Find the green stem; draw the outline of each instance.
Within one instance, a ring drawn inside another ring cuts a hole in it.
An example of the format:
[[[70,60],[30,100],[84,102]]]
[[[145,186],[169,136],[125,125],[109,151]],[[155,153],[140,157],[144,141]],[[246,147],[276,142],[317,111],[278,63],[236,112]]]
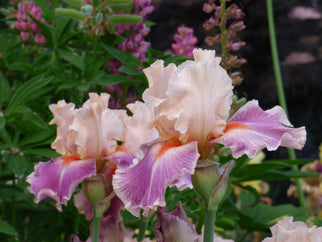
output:
[[[149,217],[144,217],[141,213],[141,218],[140,222],[139,233],[137,239],[138,242],[142,241],[144,239],[146,230],[149,222]]]
[[[98,41],[98,35],[97,37],[96,33],[94,33],[93,38],[93,57],[95,61],[97,58]]]
[[[266,0],[267,10],[268,23],[270,40],[273,63],[274,70],[279,101],[281,107],[285,110],[286,114],[288,114],[286,101],[282,78],[279,61],[278,52],[276,41],[273,10],[273,5],[272,0]],[[303,208],[306,204],[304,194],[301,186],[300,179],[296,177],[295,181],[295,185],[296,185],[300,204]],[[296,160],[296,155],[294,149],[288,149],[289,158],[293,160]],[[291,167],[294,170],[298,170],[297,164]]]
[[[15,227],[16,221],[16,199],[14,195],[12,198],[12,226]],[[16,184],[15,180],[16,178],[14,174],[13,182],[13,186],[14,188]],[[15,236],[12,236],[11,239],[11,241],[15,241]]]
[[[95,215],[93,220],[92,237],[92,242],[99,242],[100,232],[100,226],[102,217],[95,217]]]
[[[214,238],[214,230],[216,214],[216,210],[208,211],[210,210],[205,210],[205,216],[204,233],[204,242],[213,242]]]
[[[221,48],[222,52],[221,57],[222,57],[222,61],[225,61],[227,53],[226,52],[225,44],[226,42],[226,0],[221,0],[221,21],[220,25],[221,39]]]

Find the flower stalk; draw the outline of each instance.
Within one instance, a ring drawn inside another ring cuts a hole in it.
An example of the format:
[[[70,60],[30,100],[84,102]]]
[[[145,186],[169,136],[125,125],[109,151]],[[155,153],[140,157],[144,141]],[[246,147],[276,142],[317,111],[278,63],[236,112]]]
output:
[[[270,40],[274,71],[277,89],[278,94],[279,102],[282,107],[285,111],[288,115],[287,106],[283,84],[280,67],[279,61],[278,52],[276,41],[275,28],[274,24],[273,5],[272,0],[266,0],[267,10],[268,23]],[[306,204],[305,199],[301,184],[299,178],[295,178],[295,182],[298,194],[299,202],[303,208]],[[289,159],[296,160],[296,155],[294,149],[288,148]],[[298,169],[297,165],[293,165],[292,168],[294,170],[298,170]]]
[[[221,39],[221,45],[222,55],[221,53],[222,60],[226,60],[227,52],[225,45],[226,45],[226,11],[226,0],[221,0],[221,5],[220,3],[221,9],[221,21],[220,25]]]
[[[208,208],[205,212],[204,232],[204,242],[213,242],[214,240],[214,230],[216,214],[217,208],[213,209],[215,210],[208,210]],[[207,207],[207,204],[206,205]]]
[[[92,231],[92,242],[99,242],[100,234],[100,227],[102,216],[94,216],[96,215],[95,212],[95,208],[94,210],[93,226]]]
[[[149,217],[150,219],[149,215],[148,217],[143,216],[141,212],[141,215],[140,224],[139,231],[137,239],[138,242],[142,241],[144,239],[146,230],[149,223]]]

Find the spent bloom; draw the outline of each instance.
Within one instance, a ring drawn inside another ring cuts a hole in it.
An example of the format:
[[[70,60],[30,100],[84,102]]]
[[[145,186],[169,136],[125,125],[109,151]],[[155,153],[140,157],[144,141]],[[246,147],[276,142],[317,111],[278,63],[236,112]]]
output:
[[[44,21],[41,17],[41,9],[40,7],[36,7],[34,2],[32,1],[28,1],[24,4],[25,3],[21,3],[19,6],[19,10],[16,15],[17,20],[15,23],[15,28],[21,31],[20,34],[21,38],[25,41],[34,41],[37,43],[42,45],[45,44],[46,38],[41,34],[41,30],[37,24],[29,15],[30,15],[37,20],[42,23],[44,23]]]
[[[178,26],[177,32],[174,36],[174,39],[176,43],[174,43],[170,46],[176,55],[184,55],[187,57],[193,57],[193,53],[192,52],[195,47],[196,49],[196,46],[195,46],[198,41],[196,37],[195,37],[193,33],[193,29],[185,26],[184,25],[179,27]]]

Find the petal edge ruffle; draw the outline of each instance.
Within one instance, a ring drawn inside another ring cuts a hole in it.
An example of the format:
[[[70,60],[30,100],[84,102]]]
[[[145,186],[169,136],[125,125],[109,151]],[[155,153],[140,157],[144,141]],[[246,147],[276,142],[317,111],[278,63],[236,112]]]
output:
[[[197,142],[193,142],[183,145],[176,143],[177,145],[167,142],[158,142],[156,141],[142,146],[142,150],[146,153],[144,157],[137,165],[129,167],[128,169],[117,169],[113,178],[113,185],[115,193],[123,202],[126,209],[136,216],[139,216],[141,209],[144,209],[143,216],[147,216],[150,209],[156,210],[158,206],[165,206],[164,194],[167,187],[172,185],[178,181],[178,179],[186,174],[193,174],[199,155],[197,149]],[[182,189],[182,179],[180,184]]]
[[[80,160],[70,161],[66,162],[61,156],[57,158],[53,158],[48,162],[39,162],[35,167],[35,171],[27,177],[27,182],[31,184],[31,188],[30,192],[35,195],[35,202],[38,203],[45,198],[50,197],[56,201],[56,206],[59,211],[62,211],[62,203],[66,206],[68,201],[71,197],[76,188],[84,179],[96,174],[96,168],[95,159]]]
[[[213,140],[212,142],[224,144],[224,145],[232,149],[232,155],[237,158],[244,154],[245,154],[252,158],[261,150],[266,147],[269,151],[275,150],[280,146],[282,146],[297,149],[303,148],[306,140],[306,132],[305,127],[295,128],[291,128],[289,122],[283,109],[277,106],[269,110],[265,111],[260,108],[256,99],[248,102],[238,110],[228,122],[223,135]]]

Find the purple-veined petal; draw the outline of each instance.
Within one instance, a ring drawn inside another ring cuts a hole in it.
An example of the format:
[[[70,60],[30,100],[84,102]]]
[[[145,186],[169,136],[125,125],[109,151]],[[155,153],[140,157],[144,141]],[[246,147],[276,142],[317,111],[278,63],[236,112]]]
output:
[[[61,205],[63,204],[67,207],[67,201],[71,198],[72,194],[76,188],[84,179],[96,174],[96,168],[95,159],[79,160],[72,159],[75,157],[65,157],[67,158],[57,157],[59,158],[52,159],[48,162],[39,162],[35,167],[35,171],[28,176],[27,182],[31,184],[31,191],[35,196],[35,202],[38,203],[45,198],[50,197],[56,201],[56,206],[59,211],[63,211]]]
[[[113,185],[115,193],[123,202],[126,210],[127,209],[137,217],[140,213],[140,209],[144,210],[143,215],[147,216],[150,209],[156,210],[157,206],[165,206],[164,194],[167,187],[172,185],[178,178],[184,176],[186,173],[193,174],[199,155],[197,149],[197,143],[196,141],[183,145],[177,142],[160,142],[156,141],[143,145],[141,148],[145,155],[143,159],[138,164],[127,169],[117,169],[113,178]]]
[[[107,157],[108,160],[110,160],[116,164],[117,164],[117,167],[121,169],[127,168],[131,165],[132,165],[134,160],[136,160],[136,157],[133,155],[132,154],[121,151],[118,151],[116,152],[110,156]]]
[[[190,221],[185,212],[180,201],[179,202],[176,209],[168,213],[165,207],[158,210],[157,214],[158,218],[156,226],[153,230],[155,234],[157,242],[167,241],[188,242],[198,242],[198,236],[193,225]]]
[[[305,127],[296,128],[292,128],[283,109],[277,106],[269,110],[265,111],[260,108],[256,100],[252,100],[247,103],[238,110],[228,122],[224,131],[225,134],[213,140],[212,142],[224,144],[224,145],[232,149],[232,155],[237,158],[246,153],[251,158],[255,156],[258,152],[266,147],[269,151],[276,150],[279,146],[283,146],[291,148],[300,149],[304,146],[306,139],[306,132]]]
[[[170,187],[175,186],[176,186],[179,191],[181,191],[187,188],[193,189],[193,187],[191,179],[191,175],[188,173],[187,173],[181,177],[178,178],[173,181],[170,185]]]

